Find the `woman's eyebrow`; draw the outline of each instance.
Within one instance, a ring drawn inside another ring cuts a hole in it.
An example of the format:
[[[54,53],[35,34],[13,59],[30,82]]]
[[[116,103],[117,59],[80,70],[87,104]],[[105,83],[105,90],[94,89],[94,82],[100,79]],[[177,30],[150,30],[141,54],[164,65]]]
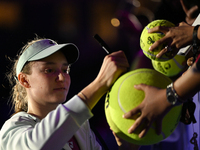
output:
[[[54,62],[43,62],[42,65],[56,65],[56,63]],[[66,63],[63,63],[64,66],[68,66],[70,64]]]

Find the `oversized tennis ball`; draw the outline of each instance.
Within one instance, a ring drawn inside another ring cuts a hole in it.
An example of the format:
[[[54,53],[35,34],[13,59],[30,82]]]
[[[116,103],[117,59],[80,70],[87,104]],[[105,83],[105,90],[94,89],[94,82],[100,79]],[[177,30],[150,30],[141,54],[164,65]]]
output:
[[[156,134],[155,129],[155,123],[153,123],[146,135],[142,138],[137,137],[144,125],[140,126],[136,133],[128,134],[128,130],[133,124],[136,121],[132,119],[126,119],[122,117],[123,114],[131,110],[140,104],[143,100],[145,96],[144,91],[135,89],[134,86],[136,84],[140,84],[142,83],[160,88],[164,88],[172,82],[169,78],[162,74],[152,69],[141,68],[143,69],[138,69],[128,72],[120,77],[114,84],[109,92],[107,93],[105,103],[105,112],[108,124],[115,133],[121,138],[129,142],[139,145],[149,145],[157,143],[168,137],[175,129],[179,122],[182,106],[176,106],[172,109],[166,115],[163,119],[162,126],[162,133],[159,135]]]
[[[157,47],[157,48],[152,51],[149,51],[149,47],[156,41],[157,41],[163,37],[164,37],[164,33],[159,32],[157,33],[148,33],[148,30],[154,27],[159,26],[171,27],[175,26],[174,24],[166,20],[155,20],[151,22],[143,29],[143,30],[140,37],[140,46],[143,51],[143,53],[149,58],[158,61],[164,61],[169,60],[169,56],[171,56],[172,51],[169,51],[162,55],[162,57],[158,58],[156,58],[156,55],[163,49],[164,49],[166,45],[167,47],[167,43],[162,44]]]
[[[106,98],[105,105],[105,112],[107,121],[112,130],[117,134],[117,136],[124,138],[123,139],[127,141],[131,141],[131,143],[137,143],[137,141],[135,141],[133,142],[134,139],[131,138],[122,132],[113,121],[110,114],[110,109],[108,108],[109,104],[109,95],[108,93]]]
[[[108,97],[106,97],[105,106],[105,112],[107,121],[112,130],[120,137],[124,137],[122,138],[127,141],[132,140],[132,139],[122,132],[113,121],[111,117],[109,107],[108,109],[109,103],[108,99],[109,100],[109,94],[107,94]]]
[[[156,60],[151,60],[152,62],[153,68],[159,72],[169,77],[173,77],[179,75],[184,72],[187,68],[187,61],[185,56],[183,55],[176,55],[175,57],[169,60],[163,62],[155,61]]]

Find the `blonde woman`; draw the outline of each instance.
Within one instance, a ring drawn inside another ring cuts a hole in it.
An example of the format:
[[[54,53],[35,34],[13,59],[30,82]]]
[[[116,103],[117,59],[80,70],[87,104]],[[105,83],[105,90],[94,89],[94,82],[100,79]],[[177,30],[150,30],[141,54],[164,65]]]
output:
[[[49,39],[37,39],[28,43],[23,49],[20,56],[16,61],[12,70],[9,76],[13,84],[12,96],[16,113],[8,120],[4,124],[0,132],[0,150],[62,150],[80,149],[83,150],[98,150],[102,148],[95,139],[95,136],[91,130],[88,121],[92,116],[91,110],[102,96],[106,93],[114,82],[122,73],[126,72],[129,65],[123,51],[118,51],[106,56],[100,69],[99,73],[94,81],[92,82],[80,92],[69,100],[70,101],[65,102],[70,85],[70,74],[69,76],[70,66],[78,59],[79,53],[78,49],[73,43],[63,44],[58,44],[54,41]]]

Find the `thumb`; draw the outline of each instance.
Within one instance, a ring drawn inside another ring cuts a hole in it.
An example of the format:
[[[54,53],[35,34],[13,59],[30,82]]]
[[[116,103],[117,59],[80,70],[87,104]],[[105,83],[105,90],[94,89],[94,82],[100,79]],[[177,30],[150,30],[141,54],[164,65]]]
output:
[[[198,10],[198,6],[196,5],[194,6],[188,10],[187,15],[188,17],[193,18],[194,17],[194,13]]]
[[[134,85],[134,88],[138,90],[143,90],[144,91],[146,86],[149,86],[145,84],[137,84],[139,85]]]

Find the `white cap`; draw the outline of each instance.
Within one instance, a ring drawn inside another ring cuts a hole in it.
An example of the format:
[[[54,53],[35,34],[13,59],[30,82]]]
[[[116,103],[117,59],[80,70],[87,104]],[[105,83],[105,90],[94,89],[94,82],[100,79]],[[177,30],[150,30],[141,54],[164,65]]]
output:
[[[50,39],[45,39],[36,42],[31,45],[23,52],[18,61],[16,69],[16,73],[17,77],[18,75],[22,70],[25,64],[30,61],[39,60],[48,56],[58,51],[58,50],[62,50],[69,64],[76,62],[79,56],[79,51],[77,47],[77,46],[72,43],[60,44],[58,44],[54,41]]]

